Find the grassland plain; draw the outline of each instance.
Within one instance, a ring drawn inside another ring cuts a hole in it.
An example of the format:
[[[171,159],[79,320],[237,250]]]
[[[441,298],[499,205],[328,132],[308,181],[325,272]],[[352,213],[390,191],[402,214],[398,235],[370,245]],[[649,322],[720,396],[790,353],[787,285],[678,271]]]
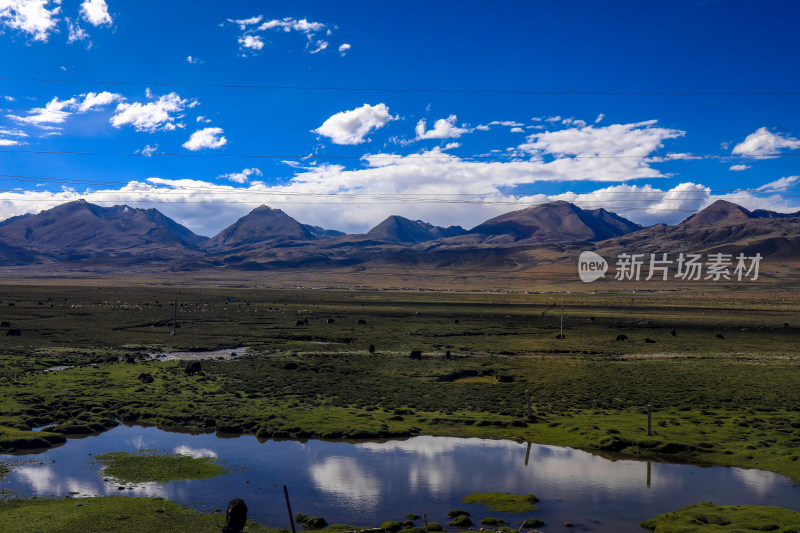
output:
[[[782,473],[800,483],[800,371],[796,349],[800,329],[798,293],[790,291],[741,293],[676,291],[549,294],[255,289],[251,288],[149,288],[0,286],[0,318],[22,334],[3,337],[0,367],[0,445],[5,451],[47,447],[63,442],[65,435],[97,432],[121,423],[150,424],[187,431],[250,432],[261,438],[386,438],[425,434],[509,438],[576,447],[602,453],[658,457],[665,454],[699,462],[761,468]],[[149,353],[164,350],[208,350],[249,346],[248,356],[229,361],[203,360],[200,374],[185,376],[182,362],[143,360]],[[653,406],[653,435],[646,435],[646,405]],[[178,298],[177,335],[172,336],[173,299]],[[559,339],[561,302],[565,308],[565,339]],[[79,365],[59,372],[37,372],[55,365]],[[411,349],[424,353],[420,361],[408,358]],[[141,374],[153,375],[153,383],[142,383]],[[530,414],[525,403],[526,389],[532,398]],[[48,431],[31,432],[31,428],[52,425]]]
[[[717,505],[710,502],[703,502],[698,504],[690,505],[677,511],[662,514],[655,518],[644,521],[642,527],[656,533],[694,533],[736,531],[776,531],[782,533],[800,533],[800,513],[777,507],[761,507],[742,505],[731,505],[727,506]]]
[[[173,502],[158,498],[94,497],[96,498],[24,499],[0,499],[0,531],[24,531],[32,533],[83,533],[95,531],[113,531],[129,533],[151,533],[155,531],[218,531],[225,520],[224,513],[203,513],[192,509],[181,507]],[[266,527],[248,520],[247,533],[288,533],[288,531]]]

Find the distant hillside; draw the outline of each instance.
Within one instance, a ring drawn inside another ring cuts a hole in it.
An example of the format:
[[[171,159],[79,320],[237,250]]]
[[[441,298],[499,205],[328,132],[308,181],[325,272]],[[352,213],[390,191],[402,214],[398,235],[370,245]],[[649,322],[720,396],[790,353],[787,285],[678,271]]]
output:
[[[432,225],[426,222],[419,220],[414,221],[400,216],[390,216],[365,234],[368,239],[407,243],[418,243],[465,234],[466,230],[459,226],[451,226],[446,228]]]
[[[507,213],[491,219],[468,231],[461,241],[465,243],[498,244],[530,244],[594,242],[622,235],[640,229],[641,226],[602,209],[587,211],[567,202],[557,201]]]
[[[364,234],[349,235],[301,223],[277,208],[258,207],[210,239],[198,235],[154,209],[141,210],[125,206],[102,207],[77,200],[34,215],[15,216],[0,223],[0,261],[4,267],[56,262],[88,269],[93,264],[119,270],[128,265],[148,264],[174,271],[220,268],[251,270],[276,270],[297,268],[322,269],[344,267],[442,268],[456,274],[461,267],[490,275],[494,269],[521,271],[546,263],[551,271],[573,272],[575,250],[596,250],[606,258],[622,252],[637,253],[723,252],[793,259],[800,258],[800,216],[761,210],[752,212],[731,202],[718,201],[674,226],[660,224],[645,228],[605,209],[585,210],[567,202],[553,202],[507,213],[484,222],[467,231],[458,226],[442,227],[396,215],[389,217]]]
[[[203,249],[214,252],[231,251],[256,245],[260,246],[273,245],[289,241],[313,241],[318,238],[310,228],[301,224],[279,209],[273,209],[267,206],[260,206],[238,220],[205,243]]]
[[[753,212],[730,202],[719,200],[675,226],[659,225],[637,231],[621,237],[598,243],[600,249],[641,253],[672,252],[743,253],[749,255],[759,253],[764,257],[800,258],[800,217],[767,211]]]
[[[15,217],[0,224],[0,242],[5,246],[54,257],[68,259],[92,257],[96,255],[109,256],[146,256],[166,261],[173,257],[182,258],[205,239],[170,219],[154,209],[144,210],[124,206],[102,207],[79,200],[49,209],[35,215]]]

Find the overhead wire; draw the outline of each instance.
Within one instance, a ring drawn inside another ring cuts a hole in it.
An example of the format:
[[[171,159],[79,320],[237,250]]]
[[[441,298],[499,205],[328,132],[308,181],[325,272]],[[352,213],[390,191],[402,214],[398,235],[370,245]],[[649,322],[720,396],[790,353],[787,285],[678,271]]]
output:
[[[534,95],[588,95],[611,96],[800,96],[800,91],[700,91],[696,90],[674,91],[594,90],[534,89],[501,89],[416,87],[372,87],[320,86],[291,84],[283,85],[278,84],[272,85],[248,83],[213,83],[191,82],[84,79],[52,78],[0,76],[0,81],[47,83],[120,85],[139,86],[211,88],[240,89],[312,91],[359,92],[426,93],[461,94]]]

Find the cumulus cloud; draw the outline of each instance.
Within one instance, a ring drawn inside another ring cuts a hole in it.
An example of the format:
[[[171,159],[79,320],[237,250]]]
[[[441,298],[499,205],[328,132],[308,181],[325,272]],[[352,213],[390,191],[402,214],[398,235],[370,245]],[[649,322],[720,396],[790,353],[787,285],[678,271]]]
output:
[[[123,100],[123,96],[118,93],[112,93],[107,91],[103,91],[99,93],[90,92],[85,95],[83,102],[78,107],[79,112],[85,112],[95,108],[105,106],[115,101],[119,101]]]
[[[228,22],[234,23],[240,26],[240,30],[245,31],[247,27],[251,25],[258,24],[264,17],[260,15],[246,19],[237,19],[239,20],[232,19],[228,19]]]
[[[111,25],[113,21],[108,12],[108,7],[105,0],[85,0],[81,5],[81,14],[83,18],[94,26],[105,25]]]
[[[79,41],[85,40],[89,38],[89,34],[82,29],[79,25],[77,21],[73,21],[69,18],[65,18],[65,22],[67,23],[68,31],[68,43],[73,43]]]
[[[329,43],[323,40],[317,40],[312,51],[311,46],[311,42],[309,42],[309,46],[308,47],[310,51],[309,53],[314,54],[315,54],[326,49],[329,45]]]
[[[381,128],[387,123],[397,118],[390,115],[388,106],[382,103],[373,106],[367,104],[352,110],[339,112],[330,117],[319,127],[311,132],[330,139],[334,144],[345,145],[354,145],[363,143],[367,141],[366,136],[372,130]]]
[[[223,135],[223,129],[216,127],[210,127],[196,131],[192,133],[189,140],[181,145],[185,148],[192,151],[197,151],[204,148],[215,149],[220,148],[227,144],[227,140]]]
[[[743,171],[752,168],[748,165],[742,164],[736,164],[729,167],[729,170],[734,171]]]
[[[190,64],[198,64],[203,62],[198,58],[197,58],[190,55],[186,57],[186,61]]]
[[[326,39],[316,39],[316,34],[324,30],[327,37],[333,34],[332,30],[324,23],[288,17],[263,21],[263,14],[245,19],[228,19],[229,23],[236,24],[243,33],[238,38],[240,49],[251,54],[261,51],[265,47],[263,32],[272,31],[278,31],[282,33],[298,32],[304,34],[306,38],[306,50],[311,54],[316,54],[329,48],[330,44]],[[343,44],[338,49],[343,56],[350,47],[350,44]]]
[[[152,178],[142,182],[132,182],[116,190],[44,193],[36,191],[0,193],[0,216],[7,217],[36,208],[42,209],[80,197],[96,202],[149,206],[155,203],[161,211],[200,234],[213,235],[261,203],[280,208],[301,222],[348,232],[363,232],[393,213],[447,227],[453,223],[469,228],[497,215],[547,201],[566,200],[588,208],[604,207],[642,224],[678,221],[717,198],[705,184],[685,183],[663,190],[650,185],[632,184],[631,179],[667,177],[654,167],[651,154],[669,139],[681,136],[682,132],[660,128],[652,121],[643,123],[567,129],[562,137],[553,132],[528,136],[525,150],[513,146],[511,153],[467,160],[444,150],[455,148],[454,144],[410,154],[374,153],[365,155],[358,165],[323,164],[287,167],[288,176],[271,184],[252,178],[259,175],[254,168],[220,176],[229,183],[209,179],[175,180]],[[363,142],[369,131],[390,119],[388,108],[384,104],[347,111],[340,121],[328,124],[326,137],[344,142]],[[745,197],[748,206],[784,211],[800,208],[766,190],[734,193],[732,202]],[[582,182],[580,193],[534,194],[526,193],[535,183]],[[211,215],[196,206],[212,201],[220,207]],[[599,155],[579,158],[575,154]],[[379,109],[377,121],[371,113]]]
[[[43,107],[36,107],[28,111],[26,116],[6,115],[19,123],[36,126],[42,129],[57,133],[60,129],[57,125],[63,124],[73,113],[83,113],[123,99],[121,94],[104,91],[99,93],[92,92],[65,100],[55,97]]]
[[[159,130],[170,131],[176,129],[175,119],[174,115],[182,111],[187,107],[193,107],[197,102],[193,100],[183,99],[175,92],[155,98],[148,89],[147,94],[153,101],[144,104],[139,102],[128,103],[122,102],[117,105],[115,114],[110,121],[113,126],[117,128],[127,125],[133,126],[136,131],[153,133]]]
[[[78,103],[74,97],[67,100],[61,100],[57,97],[55,97],[43,107],[35,108],[31,109],[26,116],[6,115],[10,118],[18,122],[43,127],[54,124],[60,124],[64,123],[71,113],[67,110],[72,108]]]
[[[241,47],[250,49],[255,50],[260,50],[264,48],[264,43],[258,35],[247,34],[240,37],[238,41]]]
[[[312,34],[321,30],[327,26],[323,23],[317,22],[310,22],[306,19],[299,19],[299,20],[289,17],[281,19],[276,19],[268,21],[260,25],[258,29],[262,31],[273,29],[280,29],[285,32],[296,31],[302,32],[308,34]]]
[[[158,143],[151,147],[148,143],[141,151],[137,151],[146,157],[150,157],[155,153],[157,152],[158,148]]]
[[[435,122],[434,126],[431,130],[425,131],[426,127],[426,123],[425,119],[421,119],[417,124],[415,128],[416,140],[431,139],[440,139],[457,138],[466,133],[471,133],[471,129],[456,126],[455,122],[457,119],[456,115],[451,115],[446,119],[440,119]]]
[[[731,153],[735,155],[756,156],[754,157],[776,155],[783,149],[796,149],[800,148],[800,140],[789,136],[784,136],[770,132],[766,127],[762,127],[757,130],[746,137],[744,141],[738,144],[732,149]]]
[[[0,25],[26,33],[36,41],[47,42],[50,32],[57,32],[57,15],[61,12],[60,1],[54,0],[0,0]]]
[[[238,183],[243,184],[249,181],[251,175],[260,176],[264,176],[261,170],[257,168],[246,168],[239,172],[224,174],[218,177],[225,179]]]
[[[339,46],[338,50],[342,56],[346,55],[347,52],[351,49],[351,45],[347,43],[344,43]]]
[[[768,183],[757,188],[758,191],[780,191],[792,187],[800,180],[800,176],[791,176],[787,177],[784,177],[772,182]]]

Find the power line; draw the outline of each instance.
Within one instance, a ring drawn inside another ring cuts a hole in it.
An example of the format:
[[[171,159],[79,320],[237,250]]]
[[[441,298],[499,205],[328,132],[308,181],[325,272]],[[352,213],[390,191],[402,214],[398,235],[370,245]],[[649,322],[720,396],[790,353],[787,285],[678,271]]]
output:
[[[95,79],[91,80],[1,76],[0,81],[18,81],[44,83],[91,84],[146,86],[241,89],[272,90],[321,91],[356,92],[428,93],[461,94],[533,95],[618,96],[800,96],[800,91],[625,91],[603,90],[546,90],[524,89],[460,89],[436,88],[369,87],[318,86],[300,85],[276,85],[225,83],[157,82],[153,81],[109,80]]]

